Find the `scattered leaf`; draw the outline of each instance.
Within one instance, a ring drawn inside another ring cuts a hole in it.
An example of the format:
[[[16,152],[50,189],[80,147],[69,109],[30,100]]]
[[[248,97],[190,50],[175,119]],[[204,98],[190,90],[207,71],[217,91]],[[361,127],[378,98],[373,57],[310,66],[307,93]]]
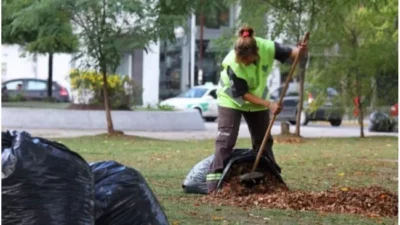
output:
[[[356,171],[356,173],[355,171],[353,175],[360,176],[358,175],[363,175],[364,173],[360,171]]]
[[[254,214],[250,214],[247,216],[255,218],[260,218],[260,216],[252,215]]]
[[[220,221],[223,220],[223,217],[219,217],[214,215],[212,216],[212,220],[216,221]]]
[[[342,177],[346,174],[342,172],[337,175],[341,177]]]
[[[174,225],[178,225],[181,224],[177,221],[175,221],[171,224]]]
[[[347,192],[348,190],[348,188],[346,187],[344,187],[340,189],[344,192]]]

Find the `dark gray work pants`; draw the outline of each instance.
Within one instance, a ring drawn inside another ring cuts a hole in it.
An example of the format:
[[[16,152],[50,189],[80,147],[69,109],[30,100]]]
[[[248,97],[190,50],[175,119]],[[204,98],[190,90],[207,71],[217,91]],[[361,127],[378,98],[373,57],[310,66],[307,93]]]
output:
[[[218,132],[215,144],[215,150],[214,159],[210,166],[207,177],[208,192],[214,191],[216,188],[224,167],[223,163],[231,154],[236,143],[239,131],[242,115],[243,115],[247,123],[252,139],[252,149],[258,151],[261,145],[269,123],[270,121],[269,110],[258,111],[254,112],[247,112],[219,106],[218,109]],[[275,159],[272,149],[273,143],[273,139],[271,135],[267,141],[264,151],[264,155],[274,163],[277,165]],[[280,171],[279,165],[278,168],[279,173]]]

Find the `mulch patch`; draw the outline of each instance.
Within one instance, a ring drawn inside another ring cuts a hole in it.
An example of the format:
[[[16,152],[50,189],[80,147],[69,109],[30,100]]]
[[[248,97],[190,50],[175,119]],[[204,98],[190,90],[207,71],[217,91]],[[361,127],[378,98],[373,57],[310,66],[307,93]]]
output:
[[[78,110],[105,110],[105,108],[103,104],[70,104],[67,108],[67,109]],[[115,109],[111,109],[113,110],[130,111],[132,111],[132,109],[126,108],[117,108]]]
[[[306,141],[304,138],[296,136],[293,134],[288,134],[284,135],[279,135],[273,136],[274,140],[274,143],[283,144],[296,144],[305,143]]]
[[[206,204],[210,203],[218,205],[234,206],[246,208],[254,206],[265,208],[291,209],[298,210],[312,210],[321,212],[359,214],[370,217],[394,217],[398,215],[398,195],[378,186],[352,188],[354,187],[339,187],[335,186],[325,191],[312,191],[290,190],[271,175],[267,173],[263,181],[258,185],[251,187],[246,187],[241,184],[238,175],[251,171],[251,164],[245,164],[240,166],[232,167],[230,174],[228,174],[223,188],[219,191],[203,197],[199,201],[200,204]]]

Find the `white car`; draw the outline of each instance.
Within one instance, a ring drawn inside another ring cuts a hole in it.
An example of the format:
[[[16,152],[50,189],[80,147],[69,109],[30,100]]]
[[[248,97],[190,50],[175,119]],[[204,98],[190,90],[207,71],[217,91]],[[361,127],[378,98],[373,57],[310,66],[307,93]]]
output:
[[[160,102],[160,106],[170,106],[177,110],[193,109],[198,110],[201,116],[207,121],[214,121],[217,119],[218,113],[217,101],[217,97],[216,93],[218,86],[211,83],[207,83],[207,84],[199,86],[195,86],[187,91],[182,93],[176,97],[164,100],[165,101]]]

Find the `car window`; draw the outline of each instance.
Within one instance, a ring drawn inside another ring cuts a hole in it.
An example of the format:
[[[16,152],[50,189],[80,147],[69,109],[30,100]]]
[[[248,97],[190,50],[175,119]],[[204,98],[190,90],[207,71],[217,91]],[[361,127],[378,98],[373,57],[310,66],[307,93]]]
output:
[[[217,97],[216,90],[212,90],[209,94],[210,95],[215,99],[217,99]]]
[[[5,86],[7,89],[8,90],[17,90],[22,89],[23,81],[21,80],[17,81],[11,81],[5,84]]]
[[[327,88],[327,92],[329,97],[337,96],[338,94],[338,92],[333,88]]]
[[[27,83],[26,90],[31,91],[42,91],[46,90],[47,86],[46,82],[40,81],[28,81]]]
[[[279,98],[283,90],[283,88],[279,87],[281,88],[279,88],[272,92],[270,96],[276,99]],[[293,90],[287,90],[285,97],[286,96],[299,96],[299,93],[297,91]]]
[[[204,88],[194,88],[190,89],[188,91],[184,92],[177,97],[188,98],[199,98],[203,97],[205,93],[206,93],[208,89]]]
[[[59,86],[57,82],[53,82],[52,89],[54,91],[60,88],[59,87]],[[46,87],[47,89],[47,85],[46,83]]]
[[[295,100],[289,99],[291,100],[284,100],[283,103],[283,107],[296,107],[297,105],[297,101]]]

